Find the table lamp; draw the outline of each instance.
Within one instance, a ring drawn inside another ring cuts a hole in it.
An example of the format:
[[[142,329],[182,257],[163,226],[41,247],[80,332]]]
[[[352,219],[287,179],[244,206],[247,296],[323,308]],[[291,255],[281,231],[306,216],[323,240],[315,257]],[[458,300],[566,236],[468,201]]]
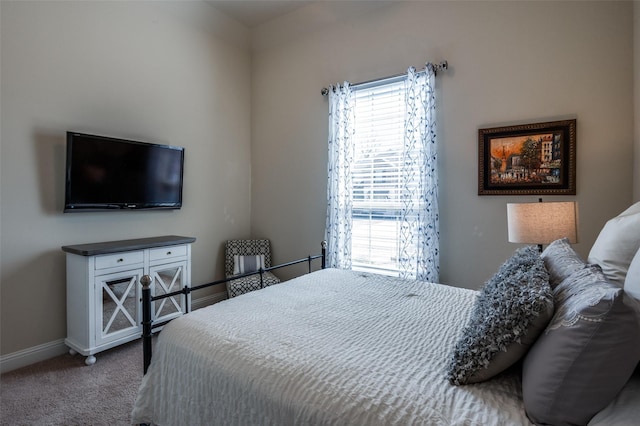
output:
[[[540,198],[538,203],[507,203],[508,241],[514,243],[537,244],[541,253],[543,244],[548,244],[558,239],[567,237],[570,243],[577,243],[577,207],[575,202],[543,202]]]

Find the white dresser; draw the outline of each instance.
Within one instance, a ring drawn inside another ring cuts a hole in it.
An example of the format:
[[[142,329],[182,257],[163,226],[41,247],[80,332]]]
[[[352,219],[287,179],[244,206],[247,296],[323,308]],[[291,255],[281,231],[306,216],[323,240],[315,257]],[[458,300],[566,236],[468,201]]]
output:
[[[66,252],[67,291],[67,337],[64,342],[70,349],[71,354],[79,353],[87,357],[85,363],[90,366],[97,361],[94,354],[141,337],[142,330],[141,289],[140,278],[147,273],[154,279],[151,289],[152,296],[174,292],[190,286],[191,243],[195,241],[194,237],[171,236],[161,236],[149,238],[78,245],[63,246],[62,250]],[[191,310],[190,297],[180,294],[152,303],[152,320],[157,322],[171,319]]]

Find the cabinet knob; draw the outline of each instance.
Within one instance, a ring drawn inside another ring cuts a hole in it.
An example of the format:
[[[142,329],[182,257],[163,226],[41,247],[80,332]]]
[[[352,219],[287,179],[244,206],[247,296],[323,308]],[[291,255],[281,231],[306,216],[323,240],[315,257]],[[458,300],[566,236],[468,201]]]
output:
[[[167,255],[171,255],[172,253],[173,252],[169,251],[168,250]]]
[[[124,261],[124,259],[120,258],[116,261],[119,263]]]

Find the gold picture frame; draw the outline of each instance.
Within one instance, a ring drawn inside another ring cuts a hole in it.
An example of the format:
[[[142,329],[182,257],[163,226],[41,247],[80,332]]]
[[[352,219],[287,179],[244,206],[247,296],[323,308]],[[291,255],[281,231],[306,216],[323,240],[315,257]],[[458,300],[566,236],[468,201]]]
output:
[[[478,129],[479,168],[478,195],[576,195],[576,119],[567,120]]]

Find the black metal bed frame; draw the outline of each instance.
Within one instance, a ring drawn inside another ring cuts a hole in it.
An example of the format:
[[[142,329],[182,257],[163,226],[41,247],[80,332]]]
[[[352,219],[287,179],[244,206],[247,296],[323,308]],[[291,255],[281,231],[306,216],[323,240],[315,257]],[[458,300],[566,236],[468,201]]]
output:
[[[179,290],[173,292],[155,296],[151,296],[151,285],[154,279],[149,275],[143,275],[140,281],[142,285],[142,327],[144,374],[147,372],[152,356],[152,343],[153,329],[162,327],[172,320],[169,320],[158,323],[153,323],[151,318],[152,306],[152,302],[179,295],[184,295],[186,299],[192,291],[203,289],[211,286],[254,275],[260,274],[260,287],[264,289],[264,273],[270,271],[286,267],[305,262],[308,262],[308,272],[312,273],[312,260],[321,259],[321,269],[326,269],[326,241],[322,241],[322,246],[321,255],[309,255],[308,257],[267,268],[261,268],[257,271],[243,274],[192,287],[186,286]],[[185,313],[188,313],[188,304],[185,304],[186,308]]]

